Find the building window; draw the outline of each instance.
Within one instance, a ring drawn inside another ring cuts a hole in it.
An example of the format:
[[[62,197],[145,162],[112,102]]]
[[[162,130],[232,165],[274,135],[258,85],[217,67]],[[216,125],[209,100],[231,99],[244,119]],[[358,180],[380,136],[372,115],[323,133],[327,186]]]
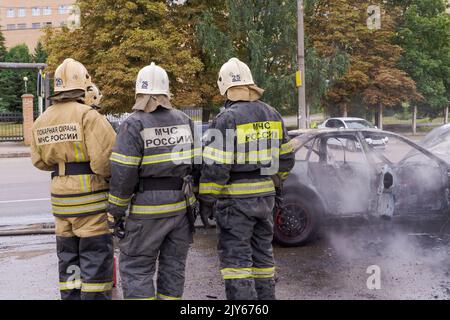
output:
[[[60,5],[58,8],[58,13],[61,14],[68,14],[68,7],[64,5]]]
[[[7,30],[15,30],[16,29],[16,25],[14,24],[7,24]]]
[[[47,22],[43,23],[44,25],[45,26],[52,26],[52,22]]]
[[[52,13],[52,11],[51,7],[44,7],[43,10],[43,15],[51,15]]]
[[[18,17],[24,17],[26,16],[26,12],[25,8],[19,8],[18,11]]]
[[[37,7],[33,7],[32,10],[32,16],[39,16],[41,13],[41,9]]]
[[[41,25],[40,23],[32,23],[32,28],[35,29],[39,29]]]
[[[7,9],[7,17],[11,18],[14,17],[15,17],[15,9],[11,8]]]
[[[27,24],[25,23],[21,23],[17,25],[17,29],[26,29],[27,28]]]
[[[61,23],[60,21],[60,27],[66,27],[67,26],[67,22],[66,21],[62,21]]]

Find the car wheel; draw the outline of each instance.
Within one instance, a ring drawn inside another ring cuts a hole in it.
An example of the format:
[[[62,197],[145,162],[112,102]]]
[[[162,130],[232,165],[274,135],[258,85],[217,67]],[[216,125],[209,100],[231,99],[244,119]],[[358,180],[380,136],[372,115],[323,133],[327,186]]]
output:
[[[302,201],[291,202],[287,202],[282,209],[278,209],[275,215],[274,238],[275,242],[283,246],[294,247],[302,246],[312,241],[317,233],[319,222],[318,216],[311,206]]]

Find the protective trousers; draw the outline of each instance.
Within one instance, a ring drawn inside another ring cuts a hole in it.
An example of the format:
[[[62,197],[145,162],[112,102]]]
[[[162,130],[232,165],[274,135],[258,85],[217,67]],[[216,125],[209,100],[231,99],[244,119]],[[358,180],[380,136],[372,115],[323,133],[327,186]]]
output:
[[[221,199],[217,201],[216,219],[218,230],[218,249],[221,266],[221,272],[224,279],[227,299],[232,300],[275,300],[275,268],[272,243],[274,222],[273,221],[274,197],[264,197],[241,199],[236,198],[230,199]]]
[[[56,218],[57,252],[59,263],[60,291],[62,300],[107,300],[111,299],[111,292],[113,285],[113,244],[112,237],[109,232],[106,220],[106,214],[75,218]]]
[[[185,275],[185,269],[188,252],[193,237],[187,216],[183,214],[175,217],[158,219],[137,219],[129,218],[126,224],[126,234],[124,239],[120,241],[119,245],[121,253],[119,266],[122,285],[125,299],[144,300],[181,300],[184,291]],[[159,261],[156,288],[153,280],[157,261]]]

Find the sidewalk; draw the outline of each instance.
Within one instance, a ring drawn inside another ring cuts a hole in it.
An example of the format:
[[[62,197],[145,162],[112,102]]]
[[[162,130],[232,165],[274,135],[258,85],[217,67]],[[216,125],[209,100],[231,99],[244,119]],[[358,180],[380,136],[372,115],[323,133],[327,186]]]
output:
[[[23,144],[23,142],[0,142],[0,158],[15,158],[30,157],[30,147]]]

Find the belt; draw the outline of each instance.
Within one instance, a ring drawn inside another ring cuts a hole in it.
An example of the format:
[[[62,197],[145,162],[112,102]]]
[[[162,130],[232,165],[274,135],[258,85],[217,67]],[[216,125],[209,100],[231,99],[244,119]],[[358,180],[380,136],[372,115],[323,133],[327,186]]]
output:
[[[261,171],[259,170],[255,170],[257,171],[245,172],[231,172],[230,177],[230,182],[235,182],[241,180],[245,180],[260,179],[266,177],[261,175]]]
[[[64,176],[90,175],[95,174],[92,170],[90,166],[90,162],[81,162],[77,163],[73,162],[68,162],[70,163],[65,163],[65,169]],[[60,172],[58,164],[56,167],[55,165],[55,170],[51,175],[52,179],[61,175],[58,173]]]
[[[140,180],[139,187],[139,192],[150,191],[159,191],[178,190],[182,190],[184,182],[183,178],[171,178],[168,177],[164,178],[143,178]]]

